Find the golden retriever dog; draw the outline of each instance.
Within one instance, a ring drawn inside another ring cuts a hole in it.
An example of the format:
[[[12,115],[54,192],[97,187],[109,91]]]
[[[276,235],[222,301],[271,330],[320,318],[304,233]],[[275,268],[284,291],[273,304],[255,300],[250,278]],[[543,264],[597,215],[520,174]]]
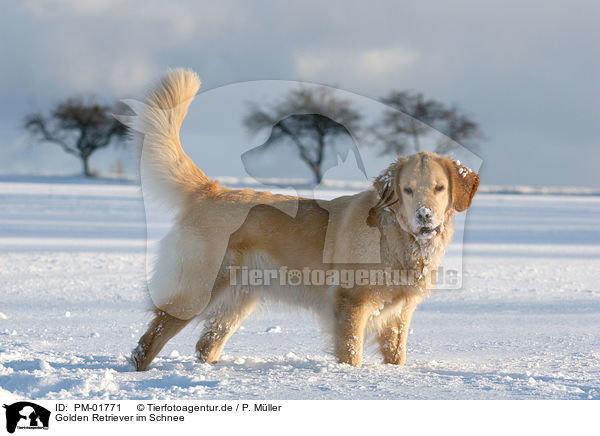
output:
[[[300,198],[257,191],[228,189],[209,179],[183,151],[179,138],[179,130],[191,101],[200,88],[200,80],[193,71],[179,69],[169,71],[161,83],[149,94],[143,107],[138,112],[132,127],[140,132],[142,189],[161,199],[176,212],[173,227],[160,243],[158,258],[148,286],[154,305],[154,318],[131,355],[130,361],[136,370],[145,370],[167,342],[194,318],[204,321],[204,329],[196,346],[197,358],[203,362],[217,362],[227,341],[261,300],[275,300],[310,309],[317,313],[332,336],[334,353],[339,362],[361,366],[364,335],[375,335],[385,363],[405,365],[407,338],[412,315],[417,306],[429,293],[444,252],[452,237],[452,219],[455,212],[465,211],[470,205],[479,183],[479,176],[455,160],[427,152],[397,159],[374,182],[371,190],[326,201]]]

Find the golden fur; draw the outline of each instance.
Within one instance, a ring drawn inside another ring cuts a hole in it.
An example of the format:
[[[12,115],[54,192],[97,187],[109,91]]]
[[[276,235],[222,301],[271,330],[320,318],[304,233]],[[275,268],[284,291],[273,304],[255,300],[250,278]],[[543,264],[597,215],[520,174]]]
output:
[[[404,364],[406,360],[406,341],[413,311],[426,295],[452,235],[452,215],[468,207],[480,181],[477,175],[451,159],[426,152],[399,159],[375,180],[374,189],[328,201],[305,199],[250,190],[231,190],[207,178],[183,152],[179,140],[179,129],[191,100],[201,85],[195,73],[185,70],[169,71],[164,81],[151,93],[131,126],[143,133],[141,167],[143,190],[150,190],[177,212],[174,226],[161,243],[159,257],[148,289],[155,305],[155,317],[132,354],[131,361],[137,370],[145,370],[167,341],[196,317],[206,322],[196,347],[198,359],[216,363],[226,342],[261,299],[273,299],[312,309],[320,315],[325,327],[333,334],[335,355],[340,362],[361,366],[364,332],[376,334],[385,363]],[[256,286],[242,286],[231,282],[231,267],[271,269],[336,271],[366,269],[396,269],[414,273],[413,280],[399,285],[378,281],[356,283],[350,287],[324,283],[298,286],[275,284]]]

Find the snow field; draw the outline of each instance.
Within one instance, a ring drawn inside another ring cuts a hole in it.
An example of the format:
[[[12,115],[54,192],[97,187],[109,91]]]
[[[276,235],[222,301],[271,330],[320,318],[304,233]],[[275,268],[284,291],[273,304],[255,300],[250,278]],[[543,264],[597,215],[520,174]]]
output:
[[[0,183],[0,399],[6,402],[15,399],[517,399],[600,399],[600,197],[479,194],[468,214],[465,235],[463,290],[437,291],[416,310],[408,346],[408,362],[405,368],[382,364],[373,344],[368,346],[363,369],[338,364],[328,351],[330,346],[310,313],[293,311],[277,305],[265,305],[243,324],[226,346],[222,362],[215,365],[198,363],[192,353],[201,328],[194,322],[170,342],[145,374],[133,372],[125,359],[146,327],[145,260],[146,231],[143,206],[137,187],[129,185],[20,183]],[[166,229],[166,222],[155,222],[151,230]],[[347,192],[327,191],[326,196],[341,195]]]

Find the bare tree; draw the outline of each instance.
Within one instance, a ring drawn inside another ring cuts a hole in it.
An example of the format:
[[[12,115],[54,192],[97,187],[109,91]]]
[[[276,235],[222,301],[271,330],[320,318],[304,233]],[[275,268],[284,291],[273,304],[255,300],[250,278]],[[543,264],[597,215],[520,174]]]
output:
[[[433,131],[434,129],[444,134],[447,138],[440,138],[436,146],[436,152],[447,152],[454,146],[452,140],[475,149],[478,141],[483,139],[483,135],[477,124],[464,114],[455,106],[447,107],[442,103],[432,99],[425,98],[423,94],[407,91],[393,91],[386,97],[382,98],[382,102],[393,108],[384,111],[381,121],[372,127],[372,131],[382,147],[381,154],[406,154],[412,152],[416,153],[421,151],[422,139]]]
[[[452,142],[458,143],[472,150],[479,148],[479,143],[485,140],[485,136],[479,127],[477,123],[461,112],[461,110],[454,105],[444,111],[444,115],[437,129],[447,137],[441,138],[437,145],[437,153],[444,153],[451,150],[456,145]]]
[[[334,138],[349,134],[349,130],[357,129],[361,116],[349,101],[336,97],[330,88],[322,87],[310,89],[303,87],[289,92],[282,101],[276,104],[262,107],[255,103],[250,104],[248,114],[243,121],[250,133],[256,133],[265,128],[271,128],[271,135],[265,146],[271,147],[281,143],[286,140],[290,140],[298,152],[299,158],[309,166],[318,185],[321,181],[325,170],[323,164],[327,147],[332,146]]]
[[[74,97],[59,103],[46,115],[39,113],[33,113],[26,116],[24,120],[24,129],[43,142],[53,143],[59,146],[67,153],[77,157],[82,161],[84,176],[92,177],[89,165],[89,159],[94,152],[108,146],[112,143],[123,139],[126,135],[127,131],[126,127],[115,119],[112,114],[120,112],[117,106],[99,105],[92,97],[85,99],[81,97]]]

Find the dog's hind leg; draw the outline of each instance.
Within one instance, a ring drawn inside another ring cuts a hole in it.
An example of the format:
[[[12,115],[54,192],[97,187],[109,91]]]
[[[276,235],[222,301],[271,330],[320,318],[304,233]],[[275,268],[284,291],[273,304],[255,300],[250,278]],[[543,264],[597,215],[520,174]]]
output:
[[[246,296],[235,302],[233,306],[227,307],[223,313],[218,313],[212,318],[206,321],[204,330],[196,346],[196,354],[199,360],[203,362],[213,363],[217,362],[227,341],[233,334],[244,320],[252,313],[256,306],[258,298],[254,296]]]
[[[168,341],[185,327],[191,320],[183,320],[172,316],[162,310],[156,309],[154,318],[145,334],[140,339],[129,360],[137,371],[145,371],[156,356]]]

